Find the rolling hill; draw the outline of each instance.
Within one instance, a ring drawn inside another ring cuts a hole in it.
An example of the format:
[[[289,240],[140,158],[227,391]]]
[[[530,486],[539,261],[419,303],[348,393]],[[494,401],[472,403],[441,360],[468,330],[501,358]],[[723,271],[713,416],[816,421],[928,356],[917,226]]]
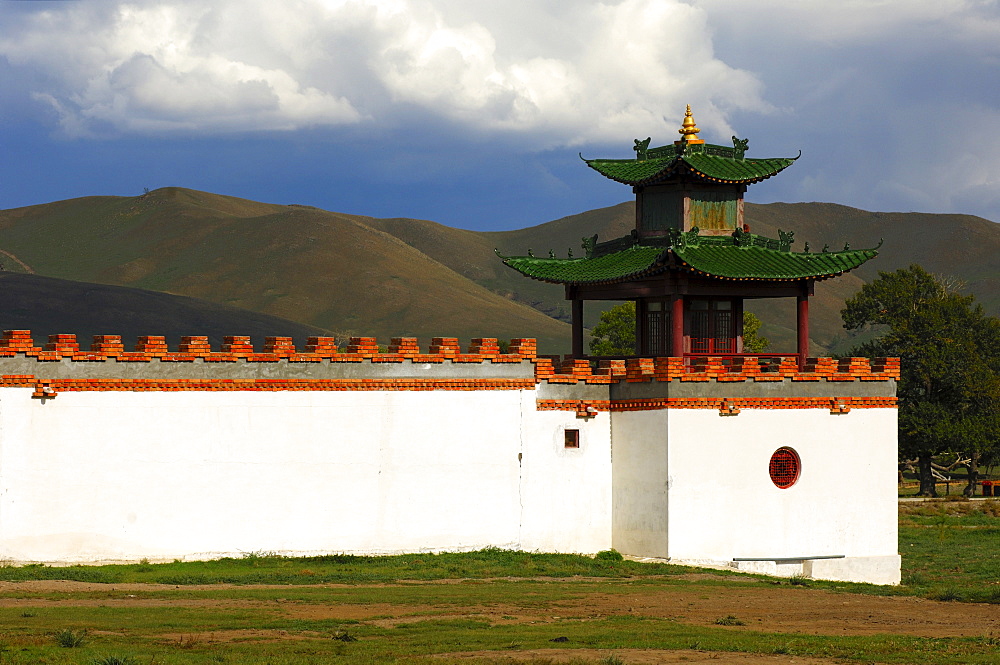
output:
[[[30,274],[0,272],[0,318],[4,329],[31,329],[36,346],[43,346],[49,334],[76,332],[81,349],[88,349],[95,334],[119,334],[129,350],[140,335],[164,335],[173,349],[185,335],[207,335],[216,349],[225,335],[249,335],[259,350],[266,336],[292,336],[300,349],[310,335],[331,335],[329,331],[281,318],[197,299],[132,288],[79,282]]]
[[[855,248],[873,247],[884,241],[878,258],[842,277],[817,283],[810,311],[813,353],[846,352],[851,342],[842,327],[840,312],[844,301],[881,271],[892,271],[917,262],[930,271],[965,283],[965,292],[974,294],[990,313],[1000,315],[1000,224],[968,215],[870,212],[830,203],[771,204],[746,204],[746,220],[754,232],[776,238],[778,229],[795,232],[795,251],[803,251],[806,242],[814,253],[826,246],[839,250],[848,242]],[[528,280],[502,265],[486,249],[496,247],[504,254],[524,255],[530,247],[538,256],[553,248],[562,257],[570,247],[580,256],[580,238],[598,233],[600,239],[611,239],[627,234],[634,226],[634,202],[591,211],[524,229],[497,233],[474,233],[419,220],[376,220],[370,221],[474,281],[560,317],[569,318],[561,287]],[[749,301],[746,307],[764,320],[763,334],[772,340],[774,350],[791,352],[795,347],[795,319],[793,300]],[[595,324],[601,307],[588,302],[585,318],[589,326]]]
[[[34,271],[40,275],[178,294],[294,320],[339,334],[370,334],[384,340],[399,335],[478,337],[538,337],[543,352],[566,352],[569,339],[568,310],[561,287],[528,280],[504,266],[494,253],[524,255],[530,247],[539,256],[551,250],[564,257],[569,249],[581,256],[580,238],[597,233],[602,240],[623,236],[634,226],[634,205],[630,202],[508,232],[475,232],[415,219],[381,219],[330,212],[305,206],[268,204],[179,188],[163,188],[138,197],[93,197],[0,211],[0,262],[8,272]],[[838,316],[844,300],[881,270],[893,270],[914,263],[964,282],[992,314],[1000,313],[1000,225],[973,216],[870,212],[828,203],[746,204],[747,221],[755,232],[774,237],[778,229],[795,231],[797,251],[808,241],[811,249],[871,246],[885,238],[879,257],[853,273],[818,284],[811,310],[813,352],[844,351],[849,345]],[[772,339],[774,350],[789,351],[795,346],[793,302],[758,301],[747,304],[765,320],[764,334]],[[593,303],[587,305],[586,322],[592,326],[602,307]]]
[[[568,326],[528,306],[516,303],[472,282],[395,237],[366,223],[366,218],[338,214],[307,207],[266,204],[178,188],[164,188],[139,197],[90,197],[0,212],[0,247],[39,274],[74,280],[139,288],[189,296],[285,318],[332,331],[340,337],[356,334],[374,335],[387,343],[391,336],[518,337],[529,331],[544,345],[558,345],[568,336]]]

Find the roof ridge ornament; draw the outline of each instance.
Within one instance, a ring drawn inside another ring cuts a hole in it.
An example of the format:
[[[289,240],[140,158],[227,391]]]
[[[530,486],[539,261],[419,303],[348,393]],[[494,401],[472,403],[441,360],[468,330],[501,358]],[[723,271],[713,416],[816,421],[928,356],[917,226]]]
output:
[[[698,246],[700,239],[700,229],[696,226],[687,231],[682,231],[676,228],[671,228],[667,230],[668,247],[681,250],[690,246]]]
[[[674,144],[703,144],[705,141],[698,138],[699,129],[696,124],[691,110],[690,103],[686,107],[685,115],[681,127],[678,131],[681,135],[681,140]]]
[[[794,244],[794,231],[785,232],[779,229],[777,231],[779,237],[778,239],[781,251],[790,251],[791,245]]]
[[[732,234],[733,246],[738,247],[759,247],[774,251],[789,252],[794,241],[794,231],[785,232],[779,229],[777,230],[778,238],[776,239],[765,236],[752,233],[743,229],[737,228]]]
[[[647,158],[647,152],[651,141],[651,137],[648,137],[644,140],[634,139],[634,144],[633,149],[636,153],[636,161],[645,161]]]
[[[740,160],[744,159],[745,153],[748,150],[749,138],[741,139],[734,135],[733,134],[732,139],[734,147],[735,158]]]

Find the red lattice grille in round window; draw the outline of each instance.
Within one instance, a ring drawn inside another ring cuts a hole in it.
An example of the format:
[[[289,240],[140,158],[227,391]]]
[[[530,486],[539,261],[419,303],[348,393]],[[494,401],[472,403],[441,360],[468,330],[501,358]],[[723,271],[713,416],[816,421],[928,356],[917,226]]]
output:
[[[774,452],[770,460],[769,469],[770,477],[776,486],[783,489],[790,487],[797,481],[800,471],[800,459],[796,452],[792,449],[783,447]]]

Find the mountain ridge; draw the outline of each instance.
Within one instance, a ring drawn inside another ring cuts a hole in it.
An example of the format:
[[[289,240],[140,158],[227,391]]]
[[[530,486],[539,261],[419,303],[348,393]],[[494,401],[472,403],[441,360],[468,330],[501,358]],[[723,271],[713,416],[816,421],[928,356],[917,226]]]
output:
[[[39,275],[0,272],[0,314],[3,320],[3,329],[31,330],[35,346],[44,346],[50,334],[76,334],[81,349],[88,349],[95,334],[120,335],[127,349],[131,349],[139,336],[161,334],[174,349],[182,336],[207,336],[214,347],[218,349],[226,335],[250,336],[253,344],[260,349],[267,336],[290,336],[299,347],[311,336],[330,336],[330,331],[281,318],[197,299],[132,288],[73,281]]]
[[[184,295],[297,321],[340,335],[363,334],[388,342],[389,337],[537,337],[544,353],[567,352],[569,344],[569,309],[563,287],[530,280],[505,267],[494,253],[544,255],[552,248],[557,256],[582,255],[581,238],[597,233],[603,241],[626,235],[634,226],[634,202],[625,202],[510,231],[481,232],[447,226],[428,220],[372,217],[327,211],[310,206],[264,203],[171,186],[136,197],[87,197],[0,211],[0,250],[16,257],[39,275]],[[754,232],[775,237],[778,229],[795,232],[794,251],[801,251],[807,241],[811,250],[873,247],[884,237],[879,257],[849,274],[817,284],[811,308],[812,352],[846,351],[851,339],[842,330],[839,313],[845,300],[879,273],[919,263],[932,272],[952,275],[993,314],[1000,313],[1000,225],[971,215],[872,212],[832,203],[746,203],[746,221]],[[747,305],[766,322],[762,332],[773,340],[775,351],[794,350],[794,302],[758,300]],[[608,303],[586,303],[585,322],[591,327]],[[0,257],[10,272],[24,268]]]

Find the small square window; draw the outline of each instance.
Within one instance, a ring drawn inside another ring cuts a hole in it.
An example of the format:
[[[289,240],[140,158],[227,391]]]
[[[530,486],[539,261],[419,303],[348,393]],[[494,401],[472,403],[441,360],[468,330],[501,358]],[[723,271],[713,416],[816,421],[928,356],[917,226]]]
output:
[[[579,437],[579,429],[565,429],[564,432],[565,439],[564,440],[564,448],[580,448]]]

